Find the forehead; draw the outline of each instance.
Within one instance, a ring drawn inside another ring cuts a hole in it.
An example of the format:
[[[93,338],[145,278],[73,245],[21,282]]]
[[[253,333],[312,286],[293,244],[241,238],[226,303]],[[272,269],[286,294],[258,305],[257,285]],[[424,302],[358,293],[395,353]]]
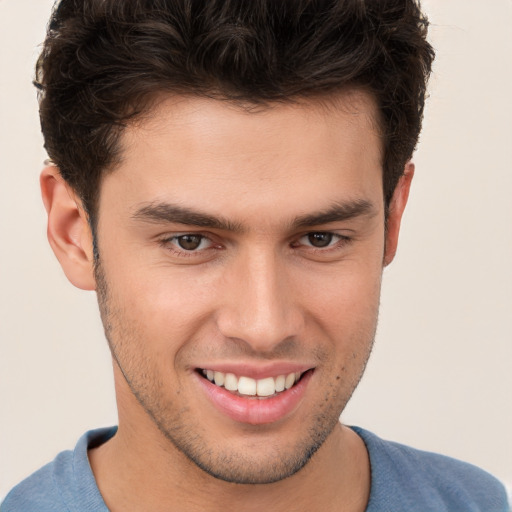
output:
[[[127,127],[122,137],[122,158],[119,167],[104,178],[100,201],[110,187],[116,189],[115,198],[136,204],[143,202],[164,201],[196,208],[228,211],[241,203],[247,211],[256,213],[279,202],[283,210],[299,203],[304,211],[317,208],[317,196],[329,196],[331,201],[368,199],[367,195],[382,195],[382,146],[377,126],[377,109],[371,96],[358,90],[333,96],[283,104],[276,103],[263,107],[250,107],[220,100],[192,97],[161,96],[147,116]]]
[[[264,136],[252,141],[255,148],[259,142],[265,143],[276,134],[280,135],[279,139],[274,141],[282,148],[295,137],[304,136],[299,131],[307,124],[316,130],[308,130],[308,139],[315,141],[320,136],[328,143],[330,138],[327,132],[332,132],[335,137],[341,130],[346,135],[357,137],[363,131],[379,139],[380,126],[378,106],[372,95],[360,89],[348,89],[348,90],[329,95],[261,104],[237,102],[231,100],[166,94],[157,95],[145,115],[128,125],[122,137],[123,154],[131,153],[138,143],[138,152],[143,150],[143,142],[156,145],[164,132],[178,134],[183,139],[188,136],[190,141],[194,138],[204,146],[211,142],[228,142],[235,137],[250,140],[252,136]],[[237,136],[233,133],[242,128]]]

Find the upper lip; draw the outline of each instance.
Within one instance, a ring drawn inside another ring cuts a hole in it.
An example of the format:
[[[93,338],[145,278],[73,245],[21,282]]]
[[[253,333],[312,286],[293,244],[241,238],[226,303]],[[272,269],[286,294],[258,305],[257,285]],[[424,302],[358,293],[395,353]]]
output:
[[[218,371],[224,373],[231,373],[237,376],[243,376],[255,379],[261,379],[269,377],[275,377],[281,375],[285,375],[298,372],[303,373],[315,366],[310,364],[287,362],[277,362],[261,364],[247,363],[220,362],[218,363],[206,363],[198,365],[195,369]]]

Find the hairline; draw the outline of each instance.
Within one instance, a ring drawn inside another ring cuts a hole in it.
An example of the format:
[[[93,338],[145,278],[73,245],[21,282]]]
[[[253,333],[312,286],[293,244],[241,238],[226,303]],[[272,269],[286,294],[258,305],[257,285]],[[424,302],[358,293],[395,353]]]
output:
[[[384,179],[384,126],[376,94],[367,87],[354,84],[347,84],[333,91],[310,94],[296,95],[268,100],[252,100],[233,98],[219,91],[213,91],[209,94],[190,92],[179,92],[167,91],[159,89],[147,94],[145,99],[140,102],[142,106],[137,113],[129,117],[126,123],[118,129],[116,144],[116,153],[112,163],[101,169],[94,203],[90,205],[93,211],[85,208],[91,227],[97,228],[102,183],[105,176],[116,171],[123,163],[123,158],[125,151],[123,147],[123,136],[127,128],[141,126],[151,121],[160,104],[173,98],[192,99],[209,99],[225,103],[237,110],[245,112],[249,115],[261,113],[282,105],[294,105],[307,108],[312,106],[321,107],[325,113],[340,111],[359,114],[358,107],[363,102],[370,102],[371,115],[364,113],[370,129],[374,130],[380,141],[380,162],[382,175]],[[382,186],[382,191],[385,203],[385,192],[383,179]],[[387,205],[385,204],[385,213],[387,218]]]

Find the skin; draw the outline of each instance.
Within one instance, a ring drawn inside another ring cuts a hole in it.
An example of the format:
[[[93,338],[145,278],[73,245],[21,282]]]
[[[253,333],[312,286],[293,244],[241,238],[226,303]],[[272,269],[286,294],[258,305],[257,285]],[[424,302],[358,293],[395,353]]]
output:
[[[412,163],[407,166],[392,201],[385,231],[380,140],[375,128],[376,108],[368,94],[354,91],[331,98],[249,111],[229,103],[211,99],[164,97],[145,120],[127,128],[122,139],[124,156],[119,166],[103,178],[99,200],[97,233],[100,258],[95,271],[90,228],[77,196],[62,180],[55,166],[44,169],[41,180],[43,197],[49,215],[48,238],[70,281],[80,288],[97,290],[105,330],[113,356],[120,429],[113,439],[88,453],[101,492],[110,510],[216,510],[225,507],[243,510],[365,510],[369,494],[370,476],[368,456],[361,438],[337,421],[364,371],[375,335],[382,271],[395,255],[400,224],[413,173]],[[205,393],[197,369],[227,364],[259,369],[278,364],[296,364],[312,371],[297,405],[277,420],[264,424],[236,421],[222,413]],[[200,244],[194,251],[181,248],[184,234],[199,236]],[[217,225],[199,226],[198,214],[218,220]],[[195,213],[175,221],[176,207]],[[324,247],[315,247],[314,233],[323,233]]]

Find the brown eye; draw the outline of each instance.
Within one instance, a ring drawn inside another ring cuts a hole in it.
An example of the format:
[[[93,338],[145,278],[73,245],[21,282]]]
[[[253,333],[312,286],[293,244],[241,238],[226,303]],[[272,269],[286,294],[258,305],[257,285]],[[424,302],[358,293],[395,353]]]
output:
[[[190,251],[196,250],[200,245],[204,238],[200,235],[195,235],[190,234],[186,235],[182,235],[176,238],[177,243],[179,247],[185,250]]]
[[[333,237],[332,233],[317,232],[315,233],[311,233],[307,235],[309,243],[314,247],[321,248],[326,247],[331,244]]]

